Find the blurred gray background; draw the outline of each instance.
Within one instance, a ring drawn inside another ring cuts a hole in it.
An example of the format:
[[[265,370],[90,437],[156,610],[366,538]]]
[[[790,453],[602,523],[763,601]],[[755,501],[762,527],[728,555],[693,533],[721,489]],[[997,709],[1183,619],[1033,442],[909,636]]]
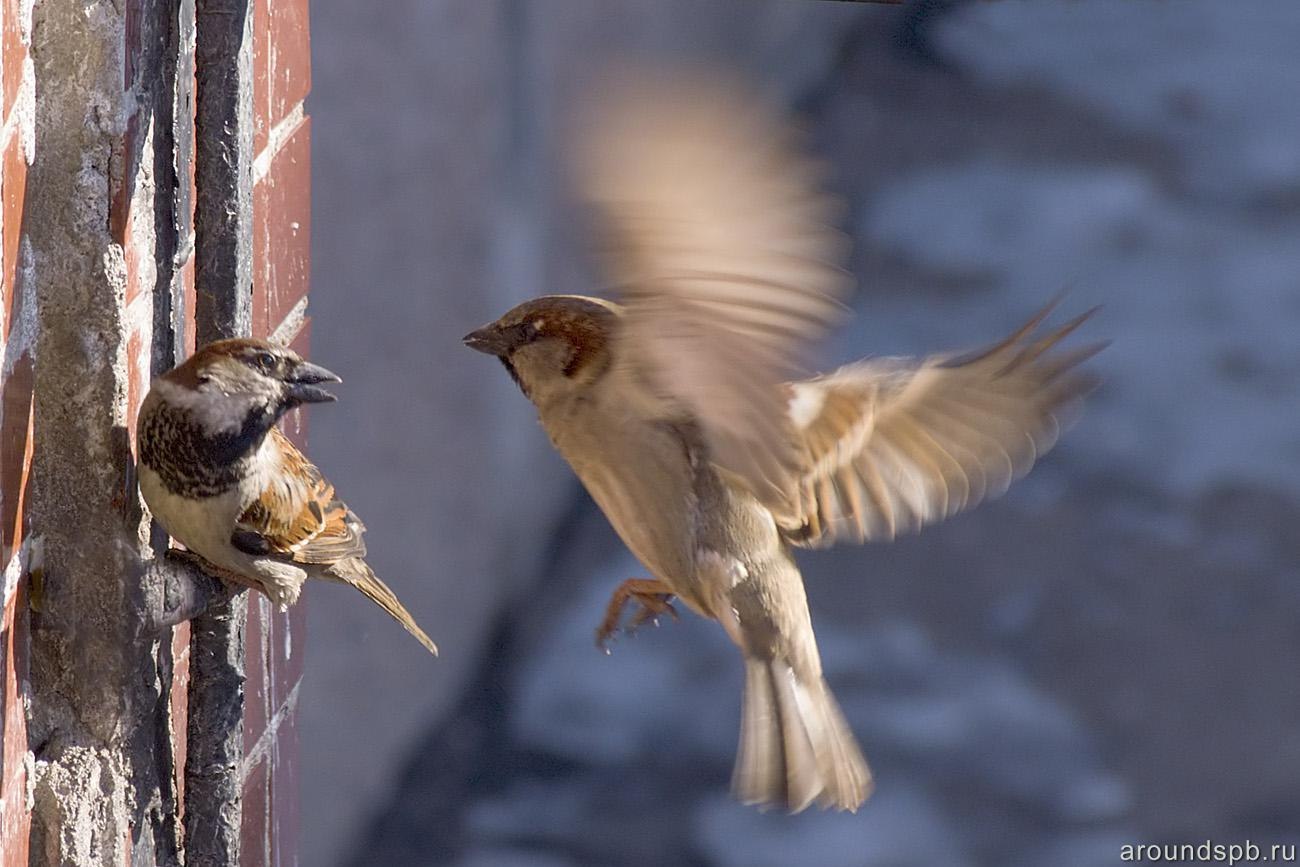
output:
[[[1293,0],[1001,0],[878,6],[808,0],[395,0],[377,3],[313,0],[314,355],[346,378],[341,403],[312,416],[312,451],[368,524],[372,561],[443,648],[437,660],[344,589],[314,588],[301,722],[303,865],[595,866],[1116,865],[1125,842],[1300,841],[1300,13]],[[690,616],[617,642],[607,658],[591,642],[610,589],[641,572],[550,448],[529,406],[497,364],[460,346],[460,336],[529,295],[599,289],[560,182],[560,121],[607,61],[629,52],[670,63],[705,57],[740,67],[802,114],[849,207],[860,315],[837,340],[831,359],[976,347],[1002,335],[1064,288],[1066,315],[1104,303],[1085,335],[1115,342],[1094,364],[1106,379],[1079,426],[1005,498],[908,540],[802,556],[828,675],[877,773],[878,791],[858,815],[766,815],[734,805],[726,792],[739,718],[740,660],[717,627]]]

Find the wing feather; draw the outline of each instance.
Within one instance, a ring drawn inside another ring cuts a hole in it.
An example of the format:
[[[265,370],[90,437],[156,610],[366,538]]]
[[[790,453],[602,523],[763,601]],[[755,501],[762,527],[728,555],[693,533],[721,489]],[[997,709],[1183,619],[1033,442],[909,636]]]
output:
[[[715,462],[744,479],[760,496],[780,503],[794,501],[800,458],[785,411],[782,383],[801,369],[807,347],[842,317],[848,281],[842,267],[847,241],[832,227],[839,205],[820,188],[821,168],[800,154],[794,129],[774,110],[738,83],[713,74],[668,80],[641,73],[615,80],[576,140],[579,191],[598,219],[601,259],[624,311],[616,356],[634,381],[646,383],[667,404],[698,418]]]
[[[1095,378],[1077,368],[1105,345],[1101,343],[1053,353],[1057,344],[1082,324],[1090,312],[1038,337],[1035,331],[1051,310],[1050,306],[1015,333],[987,350],[962,356],[942,356],[925,359],[877,359],[850,365],[824,377],[789,385],[790,414],[802,451],[803,474],[798,486],[799,502],[777,519],[791,543],[817,548],[848,537],[864,542],[912,532],[1000,494],[1054,444],[1062,429],[1072,420],[1083,397],[1095,386]]]
[[[267,487],[239,518],[237,529],[256,534],[266,541],[272,554],[303,564],[327,564],[353,557],[363,557],[366,552],[363,536],[365,527],[336,495],[333,486],[277,427],[269,435],[274,446],[279,449],[285,470],[278,474],[278,482]]]

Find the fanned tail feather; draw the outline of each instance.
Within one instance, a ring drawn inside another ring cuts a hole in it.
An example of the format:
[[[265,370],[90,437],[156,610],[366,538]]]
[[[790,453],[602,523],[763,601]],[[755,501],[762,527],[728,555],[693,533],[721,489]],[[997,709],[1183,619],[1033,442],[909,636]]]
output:
[[[854,812],[872,789],[871,773],[859,747],[840,710],[824,681],[810,685],[801,682],[789,665],[780,659],[767,660],[751,657],[746,659],[746,680],[739,750],[733,780],[733,790],[743,803],[767,806],[779,806],[797,814],[815,801],[821,806]]]

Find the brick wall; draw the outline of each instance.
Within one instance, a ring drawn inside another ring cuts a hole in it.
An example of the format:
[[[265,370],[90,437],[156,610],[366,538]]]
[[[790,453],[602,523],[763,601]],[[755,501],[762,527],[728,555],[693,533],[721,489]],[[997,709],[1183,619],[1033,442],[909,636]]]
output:
[[[131,0],[119,7],[120,27],[105,27],[108,55],[121,51],[120,104],[125,121],[115,133],[107,168],[108,258],[120,255],[125,274],[119,338],[125,346],[125,431],[133,440],[136,411],[154,370],[168,366],[172,335],[183,356],[193,350],[195,297],[193,248],[194,150],[193,0],[176,5],[160,0]],[[24,184],[32,153],[33,65],[29,60],[33,0],[0,0],[0,80],[3,84],[2,183],[0,190],[0,338],[0,564],[4,570],[3,619],[0,630],[0,867],[29,864],[30,810],[27,775],[32,766],[26,705],[34,700],[26,669],[29,657],[29,548],[23,540],[42,533],[23,512],[33,458],[33,360],[40,330],[34,295],[23,283],[23,209],[41,205],[42,190]],[[302,110],[310,79],[306,0],[256,0],[254,12],[254,108],[255,112],[253,330],[307,352],[310,332],[306,311],[310,217],[310,122]],[[258,596],[250,602],[248,618],[243,821],[240,864],[248,866],[297,864],[297,754],[294,715],[305,647],[302,607],[281,615]],[[183,624],[155,651],[161,678],[170,675],[171,757],[161,765],[171,770],[173,790],[134,793],[141,804],[157,798],[166,811],[183,803],[189,628]],[[132,823],[125,844],[132,863],[169,863],[175,852],[174,829],[165,820],[146,834]],[[302,446],[307,430],[297,412],[286,420],[287,433]],[[50,51],[57,51],[58,27],[49,24]],[[40,356],[40,364],[58,364],[60,359]],[[129,517],[134,507],[117,503]]]
[[[310,203],[310,120],[303,111],[310,84],[308,0],[257,0],[254,10],[254,202],[253,335],[288,343],[304,355],[309,355],[310,324],[305,315],[309,276]],[[250,598],[247,627],[247,678],[245,734],[245,777],[241,867],[297,864],[298,798],[296,707],[304,660],[305,607],[301,603],[286,614],[276,611],[263,596]],[[301,411],[286,418],[285,430],[296,444],[305,446],[306,424]]]
[[[3,570],[3,604],[0,622],[0,854],[2,867],[28,865],[25,755],[28,746],[21,686],[26,679],[27,646],[22,548],[24,534],[23,499],[28,486],[31,463],[32,356],[30,351],[32,310],[23,310],[18,267],[26,173],[33,142],[31,122],[33,75],[28,55],[31,27],[31,4],[16,0],[0,0],[0,193],[0,487],[0,566]]]

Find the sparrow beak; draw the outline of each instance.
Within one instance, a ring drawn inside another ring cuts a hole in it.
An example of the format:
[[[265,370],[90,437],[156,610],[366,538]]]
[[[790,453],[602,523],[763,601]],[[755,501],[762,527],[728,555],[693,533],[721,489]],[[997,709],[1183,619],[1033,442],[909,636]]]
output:
[[[467,334],[463,339],[465,345],[480,352],[500,357],[506,355],[512,347],[501,330],[493,325],[489,325]]]
[[[305,361],[296,365],[284,380],[289,386],[287,397],[295,403],[310,403],[331,402],[337,399],[335,395],[318,385],[323,382],[342,382],[341,378],[326,368]]]

